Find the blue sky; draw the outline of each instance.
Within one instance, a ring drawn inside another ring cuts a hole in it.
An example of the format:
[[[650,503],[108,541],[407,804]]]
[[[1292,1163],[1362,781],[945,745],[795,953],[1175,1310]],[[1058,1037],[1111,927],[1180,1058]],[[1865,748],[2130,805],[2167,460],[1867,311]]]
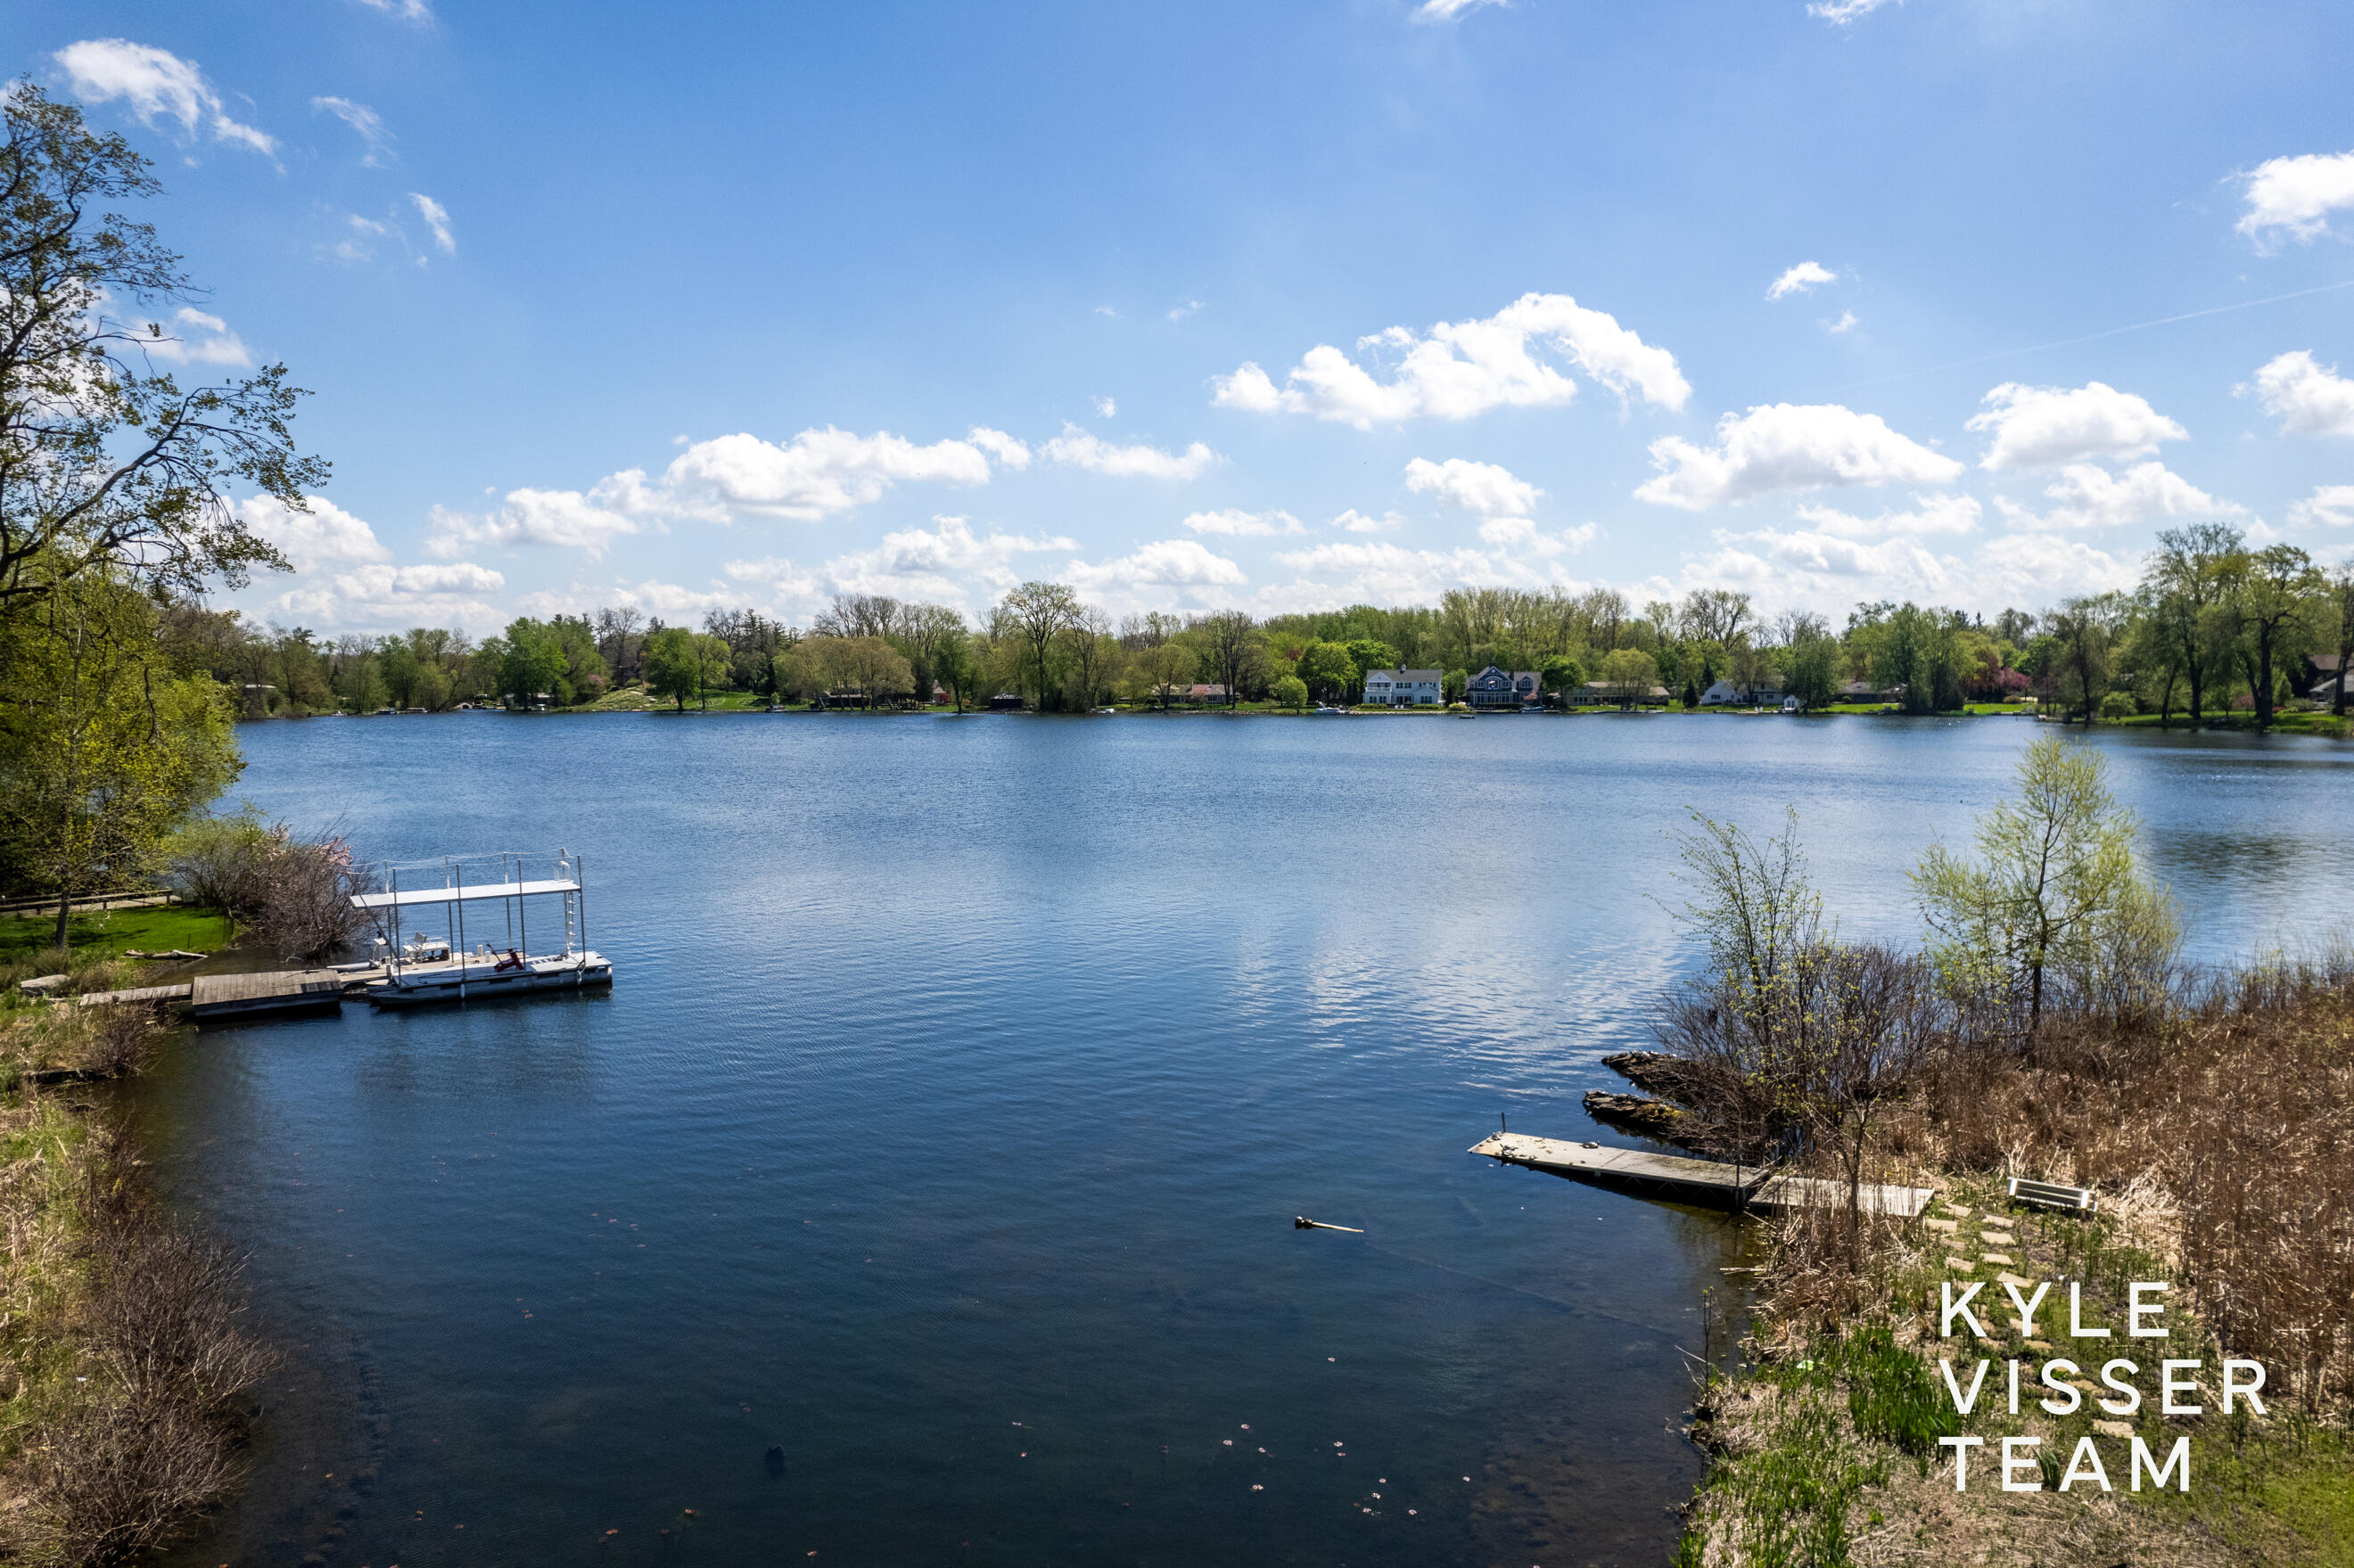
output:
[[[146,209],[210,293],[173,321],[183,375],[281,358],[312,391],[300,429],[335,471],[312,517],[249,511],[302,565],[236,597],[253,616],[334,631],[456,623],[483,632],[513,614],[627,602],[674,620],[748,603],[803,622],[832,590],[884,592],[980,609],[1021,577],[1059,577],[1110,610],[1425,601],[1456,584],[1616,586],[1638,600],[1712,583],[1748,588],[1769,609],[1907,597],[1988,611],[2127,583],[2158,527],[2219,516],[2338,559],[2354,550],[2354,8],[1975,0],[1226,4],[473,6],[449,0],[16,4],[0,22],[11,62],[153,155],[168,192]]]

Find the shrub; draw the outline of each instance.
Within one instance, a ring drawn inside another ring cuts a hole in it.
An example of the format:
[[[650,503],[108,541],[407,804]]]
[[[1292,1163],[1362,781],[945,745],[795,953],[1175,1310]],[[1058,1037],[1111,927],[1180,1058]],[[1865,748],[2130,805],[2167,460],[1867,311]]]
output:
[[[1305,683],[1296,676],[1285,676],[1275,683],[1270,695],[1278,705],[1289,709],[1298,710],[1307,706],[1309,693]]]

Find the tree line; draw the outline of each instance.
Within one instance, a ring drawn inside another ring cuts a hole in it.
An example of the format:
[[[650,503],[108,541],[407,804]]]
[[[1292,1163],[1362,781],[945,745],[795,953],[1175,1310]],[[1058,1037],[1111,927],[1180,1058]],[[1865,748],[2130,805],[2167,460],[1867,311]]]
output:
[[[465,701],[576,705],[630,684],[680,706],[730,691],[777,702],[944,703],[963,708],[1002,692],[1040,711],[1083,711],[1114,700],[1163,708],[1196,701],[1357,701],[1373,669],[1440,669],[1448,701],[1485,665],[1537,673],[1555,702],[1697,702],[1719,680],[1820,708],[1851,697],[1925,714],[2031,696],[2066,715],[2089,719],[2155,713],[2165,722],[2242,712],[2264,727],[2293,700],[2306,659],[2354,656],[2354,566],[2326,571],[2296,546],[2253,546],[2230,524],[2212,523],[2162,533],[2137,589],[2073,597],[2037,611],[2009,609],[1990,620],[1946,607],[1888,601],[1858,603],[1839,629],[1811,611],[1764,617],[1748,593],[1710,588],[1636,606],[1617,590],[1455,589],[1429,607],[1370,606],[1258,618],[1241,610],[1111,617],[1064,584],[1025,582],[973,619],[957,608],[864,594],[839,595],[803,630],[748,609],[708,612],[698,628],[667,626],[628,607],[514,620],[502,634],[476,641],[456,629],[323,641],[304,629],[249,629],[236,613],[175,609],[175,633],[218,680],[240,691],[249,715],[443,706]],[[2332,713],[2344,715],[2343,689],[2329,694]]]

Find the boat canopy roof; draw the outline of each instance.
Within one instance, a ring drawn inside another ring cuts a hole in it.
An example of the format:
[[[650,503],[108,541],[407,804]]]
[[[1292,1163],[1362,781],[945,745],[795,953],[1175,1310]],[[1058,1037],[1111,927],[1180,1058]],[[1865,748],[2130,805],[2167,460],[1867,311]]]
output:
[[[433,904],[494,899],[581,891],[578,882],[571,880],[554,879],[454,886],[435,886],[352,895],[354,908],[366,910]]]

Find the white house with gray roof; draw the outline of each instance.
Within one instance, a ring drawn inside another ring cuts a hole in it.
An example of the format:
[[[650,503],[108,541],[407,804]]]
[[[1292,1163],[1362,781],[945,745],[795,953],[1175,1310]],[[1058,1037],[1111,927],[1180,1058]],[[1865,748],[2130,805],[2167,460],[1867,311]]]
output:
[[[1443,700],[1443,673],[1437,669],[1378,669],[1366,672],[1363,703],[1371,705],[1440,705]]]

